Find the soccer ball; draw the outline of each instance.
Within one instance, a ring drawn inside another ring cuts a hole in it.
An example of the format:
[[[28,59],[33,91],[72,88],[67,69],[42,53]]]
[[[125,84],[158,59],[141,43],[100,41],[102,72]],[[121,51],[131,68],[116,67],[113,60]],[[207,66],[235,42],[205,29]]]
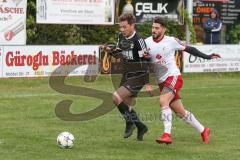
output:
[[[60,148],[64,149],[68,149],[73,147],[74,143],[74,137],[71,133],[67,132],[63,132],[59,134],[57,138],[57,143]]]

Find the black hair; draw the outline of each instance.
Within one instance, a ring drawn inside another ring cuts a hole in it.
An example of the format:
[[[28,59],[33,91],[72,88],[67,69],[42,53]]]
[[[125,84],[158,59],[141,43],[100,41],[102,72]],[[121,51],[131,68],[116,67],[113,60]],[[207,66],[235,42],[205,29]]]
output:
[[[166,27],[166,24],[165,19],[162,18],[158,16],[153,19],[153,23],[157,23],[164,27]]]
[[[127,23],[131,25],[136,23],[136,18],[133,14],[129,13],[126,13],[122,14],[119,18],[119,22],[125,21],[129,22]]]

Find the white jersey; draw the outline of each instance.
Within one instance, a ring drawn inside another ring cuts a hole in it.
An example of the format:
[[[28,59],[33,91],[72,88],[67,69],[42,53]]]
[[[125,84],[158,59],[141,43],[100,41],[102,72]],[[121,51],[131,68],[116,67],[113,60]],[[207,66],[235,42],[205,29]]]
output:
[[[150,37],[148,37],[145,41],[151,57],[152,62],[155,64],[155,68],[156,76],[158,83],[162,83],[163,82],[170,76],[174,76],[181,75],[180,71],[176,64],[175,55],[175,51],[178,50],[183,50],[185,49],[185,45],[183,44],[177,39],[173,37],[165,36],[159,41],[157,42],[153,40],[152,36]]]

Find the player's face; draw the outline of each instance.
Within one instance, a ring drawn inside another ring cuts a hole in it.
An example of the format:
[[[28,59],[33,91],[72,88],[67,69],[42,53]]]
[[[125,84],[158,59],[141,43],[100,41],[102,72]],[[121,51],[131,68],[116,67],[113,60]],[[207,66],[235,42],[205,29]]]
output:
[[[158,39],[158,38],[163,36],[166,30],[167,29],[160,24],[158,23],[153,23],[152,26],[152,36],[154,39]]]
[[[216,18],[216,14],[217,13],[213,12],[212,11],[211,16],[212,19]]]
[[[135,29],[135,24],[130,24],[132,25],[128,24],[128,22],[127,21],[123,21],[119,23],[120,28],[120,32],[122,33],[125,38],[126,36],[126,38],[131,36],[133,33]]]

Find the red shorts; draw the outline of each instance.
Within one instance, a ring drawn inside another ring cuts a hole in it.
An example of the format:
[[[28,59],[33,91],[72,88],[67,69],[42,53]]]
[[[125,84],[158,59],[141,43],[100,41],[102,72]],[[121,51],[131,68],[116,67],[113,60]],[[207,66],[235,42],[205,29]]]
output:
[[[176,76],[169,76],[164,82],[159,84],[160,94],[165,86],[166,87],[170,89],[174,92],[174,97],[172,101],[179,99],[181,99],[180,95],[179,94],[180,89],[182,88],[183,84],[182,76],[180,75]]]

